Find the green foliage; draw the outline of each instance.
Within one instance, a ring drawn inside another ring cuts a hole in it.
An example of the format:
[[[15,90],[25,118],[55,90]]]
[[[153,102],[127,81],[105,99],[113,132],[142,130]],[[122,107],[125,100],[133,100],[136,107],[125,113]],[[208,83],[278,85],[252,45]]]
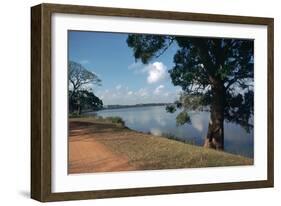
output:
[[[69,113],[68,116],[70,118],[82,118],[83,116],[78,114],[74,112],[75,113]]]
[[[117,124],[123,127],[125,126],[125,122],[124,121],[121,117],[115,116],[111,117],[106,117],[105,119],[110,121],[112,123]]]
[[[153,59],[158,57],[164,53],[171,44],[175,43],[178,47],[173,58],[174,66],[169,71],[172,82],[175,86],[180,86],[184,92],[181,96],[180,100],[175,104],[175,108],[194,109],[210,108],[213,102],[213,98],[215,94],[215,88],[223,88],[220,94],[224,99],[223,104],[225,120],[241,124],[247,129],[251,128],[251,117],[253,113],[253,89],[254,67],[254,41],[245,39],[206,38],[198,37],[190,37],[159,35],[145,35],[133,34],[128,36],[127,43],[133,50],[134,55],[136,59],[140,59],[143,63],[147,63]],[[171,106],[165,109],[169,112],[175,112]]]
[[[176,110],[176,109],[175,105],[167,105],[166,107],[166,111],[170,113],[174,113]]]
[[[160,49],[162,49],[165,45],[165,40],[164,35],[162,39],[161,36],[151,35],[143,35],[139,34],[141,35],[129,35],[127,41],[128,46],[133,48],[134,50],[134,57],[137,59],[141,59],[143,63],[148,63],[149,60],[156,55],[155,53]]]
[[[73,93],[73,91],[69,91],[69,97],[72,97],[70,98],[69,99],[69,104],[70,112],[81,110],[93,110],[91,111],[99,110],[103,108],[103,101],[93,94],[93,92],[85,90],[80,90]],[[77,114],[80,115],[81,113],[81,112]],[[77,108],[80,107],[79,109]]]
[[[178,126],[181,125],[186,124],[184,123],[189,123],[191,122],[190,117],[186,111],[184,110],[185,111],[181,111],[176,118],[176,122]]]
[[[192,94],[191,95],[185,92],[180,95],[179,102],[181,102],[181,106],[186,109],[189,110],[193,110],[191,111],[198,110],[203,110],[206,105],[208,105],[203,101],[205,101],[204,96],[205,95],[196,94],[198,95]]]
[[[227,95],[226,98],[225,110],[224,114],[226,119],[231,122],[235,122],[241,125],[248,133],[253,127],[253,121],[254,101],[254,92],[249,90],[250,91],[246,91],[243,95],[241,94],[232,94],[231,96]],[[238,114],[240,115],[235,115]]]
[[[101,84],[101,80],[97,77],[97,75],[89,71],[80,64],[72,61],[69,61],[68,65],[68,69],[69,91],[69,112],[72,113],[76,112],[78,116],[82,114],[81,113],[83,109],[96,110],[101,109],[103,106],[103,102],[96,96],[94,94],[91,90],[92,90],[90,86],[91,85],[96,84],[94,85],[99,85]]]

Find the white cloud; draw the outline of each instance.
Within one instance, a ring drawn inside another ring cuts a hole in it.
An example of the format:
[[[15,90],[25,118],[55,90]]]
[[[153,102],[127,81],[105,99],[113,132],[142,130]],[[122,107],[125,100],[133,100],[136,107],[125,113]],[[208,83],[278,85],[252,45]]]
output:
[[[138,90],[135,94],[140,96],[143,97],[148,95],[148,93],[146,89],[142,88]]]
[[[168,91],[164,85],[161,84],[156,87],[145,87],[134,90],[130,88],[127,88],[126,85],[122,85],[119,90],[116,90],[116,86],[110,89],[107,89],[97,88],[97,90],[93,92],[100,98],[102,98],[104,105],[117,104],[128,105],[132,104],[149,103],[170,103],[174,102],[177,98],[176,92],[175,90],[171,91]]]
[[[165,79],[167,75],[167,67],[161,62],[155,62],[152,64],[150,64],[143,69],[148,72],[147,82],[150,84],[159,82],[160,81]]]
[[[147,64],[149,65],[143,65],[140,61],[133,63],[130,65],[128,67],[129,70],[133,70],[135,74],[147,74],[147,83],[151,84],[156,83],[163,80],[168,76],[167,73],[167,68],[164,64],[164,63],[157,61],[153,63]]]
[[[117,89],[115,90],[120,90],[122,88],[122,84],[121,86],[120,84],[115,87]]]
[[[159,85],[154,91],[153,93],[157,95],[159,95],[164,88],[164,85]]]

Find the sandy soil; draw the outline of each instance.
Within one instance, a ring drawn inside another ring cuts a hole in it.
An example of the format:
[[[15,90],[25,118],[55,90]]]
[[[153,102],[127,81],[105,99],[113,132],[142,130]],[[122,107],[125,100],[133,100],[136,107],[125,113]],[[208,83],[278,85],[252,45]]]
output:
[[[142,170],[165,169],[191,168],[206,167],[249,165],[253,165],[253,160],[248,158],[220,151],[217,151],[173,140],[163,137],[159,137],[139,132],[134,131],[123,126],[111,123],[104,120],[99,120],[88,118],[78,118],[69,120],[69,160],[68,169],[70,174],[77,173],[108,172]]]
[[[136,169],[128,163],[128,159],[125,155],[117,154],[112,151],[102,143],[98,142],[98,138],[107,137],[107,132],[100,133],[100,131],[96,131],[96,133],[92,133],[86,126],[91,126],[86,122],[70,122],[69,150],[69,165],[68,172],[73,174],[74,173],[86,173],[97,172],[133,170]],[[102,127],[99,128],[102,129]]]

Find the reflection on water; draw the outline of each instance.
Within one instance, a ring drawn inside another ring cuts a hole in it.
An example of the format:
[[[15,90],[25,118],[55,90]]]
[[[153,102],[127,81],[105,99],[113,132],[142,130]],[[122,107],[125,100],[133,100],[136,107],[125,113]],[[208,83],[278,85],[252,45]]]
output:
[[[144,107],[128,108],[108,110],[102,110],[96,113],[100,116],[106,117],[111,116],[118,116],[122,118],[125,122],[126,126],[134,130],[144,132],[149,132],[155,135],[167,134],[171,134],[176,137],[192,141],[193,142],[198,145],[203,145],[204,139],[207,133],[209,118],[209,112],[190,112],[191,120],[191,124],[187,124],[180,126],[176,126],[176,120],[177,112],[173,113],[167,113],[164,106],[154,106],[152,107]],[[253,132],[248,133],[240,126],[236,124],[224,122],[225,147],[225,151],[253,158]]]

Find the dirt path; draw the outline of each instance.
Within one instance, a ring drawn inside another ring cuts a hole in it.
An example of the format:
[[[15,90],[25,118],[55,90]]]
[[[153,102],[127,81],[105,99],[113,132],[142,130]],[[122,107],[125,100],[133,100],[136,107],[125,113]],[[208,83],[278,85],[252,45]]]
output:
[[[91,126],[88,122],[83,123],[79,122],[71,122],[70,125],[69,148],[69,173],[85,173],[98,172],[115,171],[134,170],[135,168],[128,164],[128,158],[124,155],[116,154],[103,144],[98,141],[98,138],[106,137],[106,131],[102,134],[97,131],[96,133],[92,133],[87,127]]]
[[[249,165],[253,165],[253,160],[248,158],[223,152],[205,148],[173,140],[163,137],[157,137],[152,135],[134,131],[122,126],[100,120],[85,118],[77,118],[69,121],[69,173],[83,173],[102,172],[125,171],[142,170],[165,169],[191,168],[206,167],[226,166]]]

